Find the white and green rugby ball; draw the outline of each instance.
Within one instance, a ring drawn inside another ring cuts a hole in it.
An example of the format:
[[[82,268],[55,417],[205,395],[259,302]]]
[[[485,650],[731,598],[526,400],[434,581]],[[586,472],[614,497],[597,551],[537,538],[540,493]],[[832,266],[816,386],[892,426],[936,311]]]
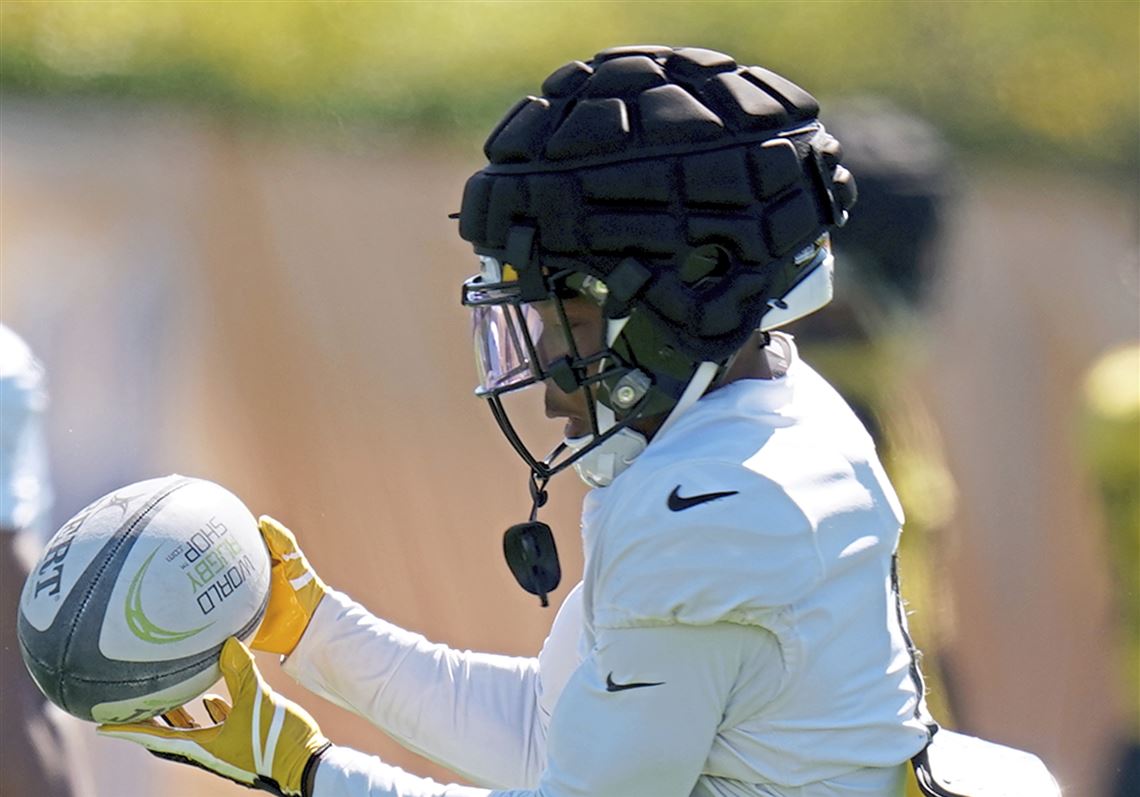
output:
[[[173,475],[131,484],[96,500],[73,517],[54,535],[25,583],[20,601],[18,627],[21,654],[36,684],[55,705],[84,720],[118,723],[148,718],[193,700],[219,679],[218,656],[223,643],[229,636],[250,637],[262,619],[269,594],[270,559],[253,516],[237,496],[211,481]]]

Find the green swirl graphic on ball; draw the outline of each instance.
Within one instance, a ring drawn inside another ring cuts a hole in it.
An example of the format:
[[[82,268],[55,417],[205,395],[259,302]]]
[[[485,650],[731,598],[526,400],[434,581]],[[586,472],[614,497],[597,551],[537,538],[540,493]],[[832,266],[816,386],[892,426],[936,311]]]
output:
[[[200,627],[183,631],[169,630],[158,625],[147,617],[142,602],[141,588],[144,576],[159,549],[157,547],[147,558],[131,580],[124,605],[124,615],[129,629],[138,639],[155,644],[168,644],[189,639],[212,625],[213,621]]]

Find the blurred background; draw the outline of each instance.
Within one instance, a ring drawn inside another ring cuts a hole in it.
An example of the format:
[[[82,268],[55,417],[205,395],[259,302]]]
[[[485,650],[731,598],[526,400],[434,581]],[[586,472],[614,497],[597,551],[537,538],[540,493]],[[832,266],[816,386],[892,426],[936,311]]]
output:
[[[948,726],[1041,754],[1071,795],[1135,795],[1140,715],[1140,204],[1140,7],[1134,2],[623,3],[4,2],[0,9],[0,315],[43,360],[52,400],[46,415],[55,496],[51,529],[96,497],[129,482],[174,471],[214,479],[292,527],[323,578],[387,618],[453,646],[533,656],[554,615],[519,590],[501,559],[500,533],[529,512],[525,470],[475,396],[468,315],[458,304],[460,282],[477,264],[447,215],[458,209],[464,180],[484,163],[480,145],[500,115],[562,64],[617,44],[656,43],[714,48],[788,76],[821,99],[823,120],[843,141],[862,194],[851,224],[837,235],[840,303],[796,329],[803,353],[843,389],[871,425],[908,513],[902,572],[938,715]],[[82,728],[68,759],[91,794],[178,796],[245,793]],[[269,681],[312,711],[329,737],[440,780],[455,776],[406,752],[361,720],[305,693],[262,656]],[[581,573],[577,512],[584,488],[567,475],[555,481],[544,518],[554,526],[566,573],[555,607]],[[0,793],[17,793],[12,759],[0,763]],[[17,690],[23,672],[3,672],[3,690]]]

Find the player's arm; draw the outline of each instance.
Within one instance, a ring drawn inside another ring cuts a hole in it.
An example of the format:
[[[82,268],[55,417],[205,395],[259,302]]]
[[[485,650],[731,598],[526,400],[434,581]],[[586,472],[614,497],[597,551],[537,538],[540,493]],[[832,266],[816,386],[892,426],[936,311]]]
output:
[[[536,790],[492,791],[492,797],[688,797],[701,773],[743,667],[753,668],[753,674],[778,684],[783,668],[775,639],[758,629],[726,624],[706,626],[661,626],[600,632],[597,647],[569,680],[553,714],[548,740],[548,761]],[[459,791],[388,768],[380,760],[346,748],[333,747],[324,755],[316,770],[314,797],[435,797],[454,794],[473,795],[484,792]]]
[[[538,669],[537,660],[454,650],[376,617],[341,593],[330,593],[315,616],[312,628],[285,663],[285,670],[310,690],[356,712],[408,747],[481,783],[491,785],[521,785],[535,782],[545,755],[544,731],[539,720],[537,694]]]
[[[709,626],[661,626],[602,632],[593,653],[576,671],[567,684],[552,718],[548,762],[536,790],[495,791],[438,783],[406,773],[374,757],[330,745],[309,715],[300,707],[277,694],[263,681],[249,652],[234,638],[226,643],[220,665],[233,699],[232,709],[217,698],[206,701],[214,726],[196,727],[179,711],[170,718],[175,727],[165,727],[154,721],[99,727],[102,734],[136,741],[159,755],[192,764],[239,782],[289,797],[636,797],[688,797],[701,773],[742,671],[778,680],[782,671],[778,647],[770,635],[754,628],[721,624]]]
[[[291,532],[272,519],[263,516],[260,526],[273,560],[271,596],[265,619],[250,647],[286,654],[285,669],[306,688],[366,718],[409,748],[465,774],[474,781],[491,785],[522,785],[535,783],[545,756],[544,729],[538,715],[538,668],[536,660],[452,650],[376,617],[344,595],[328,588],[308,563]]]

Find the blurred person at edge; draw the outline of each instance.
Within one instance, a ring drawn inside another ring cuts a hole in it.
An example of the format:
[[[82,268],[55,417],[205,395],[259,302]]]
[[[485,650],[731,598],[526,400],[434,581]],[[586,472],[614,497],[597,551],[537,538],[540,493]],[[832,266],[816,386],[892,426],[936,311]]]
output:
[[[467,182],[459,218],[460,236],[473,244],[481,269],[463,285],[463,302],[473,314],[481,394],[509,442],[531,470],[532,518],[507,530],[503,549],[519,584],[545,601],[561,575],[549,528],[536,520],[549,478],[572,467],[592,488],[583,505],[584,579],[567,597],[537,658],[515,658],[452,650],[382,620],[317,577],[287,529],[265,516],[260,525],[274,560],[270,605],[251,647],[284,655],[284,668],[310,690],[364,716],[402,743],[495,790],[435,783],[328,741],[303,708],[271,692],[242,642],[228,639],[219,656],[232,703],[206,697],[211,726],[200,728],[184,709],[148,722],[99,727],[101,732],[276,794],[330,797],[533,795],[881,797],[903,793],[907,762],[947,738],[925,710],[923,685],[898,595],[895,556],[903,515],[867,432],[840,396],[799,357],[792,337],[774,330],[830,300],[833,264],[828,231],[845,221],[856,194],[837,142],[819,123],[816,100],[783,77],[708,50],[626,46],[565,65],[510,111],[484,147],[490,163]],[[564,442],[542,459],[514,428],[505,400],[519,389],[542,385],[547,416],[564,420]]]
[[[0,749],[0,793],[52,797],[81,797],[91,793],[80,723],[48,703],[25,674],[15,628],[21,589],[46,540],[46,519],[52,501],[42,420],[47,403],[43,368],[22,339],[0,323],[0,597],[0,673],[5,681],[0,691],[0,715],[5,723],[4,743]]]

